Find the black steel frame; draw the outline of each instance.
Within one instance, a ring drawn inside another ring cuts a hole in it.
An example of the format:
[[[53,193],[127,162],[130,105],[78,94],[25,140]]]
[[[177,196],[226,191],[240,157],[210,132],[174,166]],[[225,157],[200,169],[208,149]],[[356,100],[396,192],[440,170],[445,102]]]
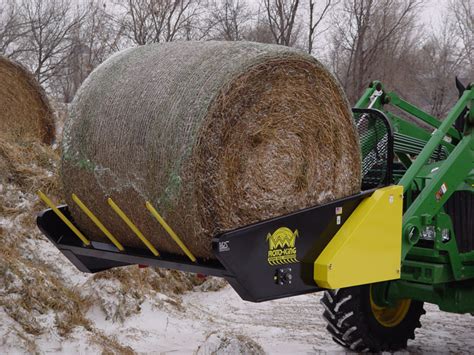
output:
[[[394,151],[394,130],[391,122],[385,114],[381,111],[376,109],[360,108],[352,108],[352,113],[363,114],[368,114],[380,120],[385,125],[387,132],[388,136],[387,143],[387,166],[386,175],[384,179],[384,186],[387,186],[393,183],[393,173]]]
[[[82,272],[94,273],[112,268],[137,264],[178,270],[194,273],[198,273],[225,278],[242,298],[249,301],[257,302],[302,294],[321,290],[313,280],[314,261],[363,199],[371,195],[373,190],[364,192],[326,204],[309,208],[254,224],[218,235],[213,240],[213,249],[216,259],[198,259],[195,264],[185,257],[161,252],[159,257],[155,257],[147,249],[126,248],[126,252],[121,252],[111,244],[92,241],[90,246],[85,246],[51,209],[45,210],[38,215],[37,220],[38,227],[57,248]],[[295,242],[297,262],[288,263],[280,265],[269,265],[267,258],[269,249],[267,236],[283,226],[293,231],[298,230],[298,236]],[[71,218],[67,206],[59,206],[60,211],[67,217]],[[226,248],[219,247],[225,244]]]

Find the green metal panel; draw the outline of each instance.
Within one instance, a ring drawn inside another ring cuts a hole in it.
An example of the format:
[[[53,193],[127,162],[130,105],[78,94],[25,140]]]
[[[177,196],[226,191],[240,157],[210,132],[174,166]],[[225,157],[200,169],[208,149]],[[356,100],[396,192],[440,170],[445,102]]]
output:
[[[439,128],[441,126],[442,122],[422,110],[402,99],[395,93],[392,92],[387,95],[390,99],[390,104],[396,106],[420,120],[426,123],[435,128]],[[448,134],[459,141],[462,138],[459,132],[453,127],[448,129]]]
[[[373,94],[378,84],[382,85],[377,81],[373,81],[375,82],[372,82],[368,89],[367,89],[355,105],[356,108],[366,108],[368,107],[370,102],[370,98]]]
[[[465,131],[461,133],[454,128],[453,124],[466,107],[474,107],[474,85],[467,89],[445,119],[441,121],[402,99],[394,93],[383,94],[371,103],[375,90],[383,87],[379,82],[375,82],[366,91],[357,104],[361,108],[370,105],[385,112],[391,121],[395,131],[395,153],[402,165],[394,175],[397,183],[404,186],[405,196],[402,242],[402,265],[401,280],[378,284],[374,295],[376,303],[389,304],[400,298],[410,298],[437,304],[444,310],[459,313],[474,312],[474,250],[461,254],[458,249],[451,217],[445,213],[444,205],[453,193],[461,190],[474,192],[474,139],[472,134],[474,126],[474,109],[470,109]],[[435,128],[432,134],[420,127],[388,111],[388,102],[407,114]],[[424,240],[420,242],[422,234]]]
[[[410,249],[418,240],[417,236],[421,231],[423,226],[433,224],[436,216],[443,207],[443,206],[462,181],[467,177],[471,170],[474,159],[474,141],[471,136],[464,137],[451,154],[436,172],[436,177],[429,181],[426,186],[404,214],[403,219],[404,223],[402,245],[402,261]],[[420,158],[421,154],[420,155],[403,177],[399,183],[405,187],[405,190],[411,189],[411,184],[415,178],[415,174],[419,173],[423,166],[417,163]],[[446,228],[449,226],[444,225],[439,228]],[[425,159],[425,155],[420,159]]]
[[[474,279],[461,282],[456,282],[433,285],[412,282],[403,280],[392,282],[388,290],[388,299],[392,300],[408,298],[431,303],[438,305],[441,310],[456,313],[474,313]]]
[[[448,264],[437,264],[418,261],[405,260],[402,266],[402,278],[403,280],[427,284],[437,284],[449,282],[453,280],[451,269]]]

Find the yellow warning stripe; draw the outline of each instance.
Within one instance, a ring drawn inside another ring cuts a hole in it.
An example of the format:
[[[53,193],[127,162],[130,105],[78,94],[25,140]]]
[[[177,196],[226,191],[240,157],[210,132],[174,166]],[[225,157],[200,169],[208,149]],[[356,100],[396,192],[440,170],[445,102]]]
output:
[[[43,200],[51,209],[74,233],[86,246],[89,246],[91,243],[74,225],[52,202],[45,194],[38,190],[37,195]]]
[[[155,256],[159,256],[159,254],[155,247],[154,247],[142,233],[133,223],[127,216],[111,198],[108,198],[108,203],[115,212],[128,226],[139,238],[148,248]]]
[[[173,230],[166,222],[158,212],[152,205],[150,202],[146,202],[146,207],[155,218],[177,244],[189,258],[192,262],[196,262],[196,258],[194,256]]]
[[[124,248],[120,243],[112,234],[101,222],[84,203],[80,200],[76,194],[72,194],[72,198],[73,200],[81,209],[96,225],[107,237],[120,251],[124,251]]]

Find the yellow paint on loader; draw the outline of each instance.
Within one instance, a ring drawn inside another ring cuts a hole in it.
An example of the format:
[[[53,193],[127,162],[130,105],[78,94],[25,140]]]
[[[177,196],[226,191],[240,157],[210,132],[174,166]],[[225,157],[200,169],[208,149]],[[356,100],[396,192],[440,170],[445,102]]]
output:
[[[334,289],[366,284],[401,278],[400,277],[402,235],[403,193],[403,186],[390,186],[376,190],[370,197],[363,200],[339,230],[314,263],[314,280],[320,287]]]

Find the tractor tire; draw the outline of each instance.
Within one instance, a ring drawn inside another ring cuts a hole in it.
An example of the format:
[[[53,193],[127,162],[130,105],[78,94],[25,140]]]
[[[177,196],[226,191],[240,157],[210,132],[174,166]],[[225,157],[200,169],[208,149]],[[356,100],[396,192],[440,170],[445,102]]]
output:
[[[370,284],[356,287],[325,291],[321,301],[325,310],[323,316],[328,323],[327,328],[336,343],[352,351],[361,352],[371,352],[394,351],[406,348],[408,339],[415,339],[415,329],[421,327],[420,318],[425,312],[422,302],[411,300],[401,300],[392,308],[377,307],[372,300]]]

